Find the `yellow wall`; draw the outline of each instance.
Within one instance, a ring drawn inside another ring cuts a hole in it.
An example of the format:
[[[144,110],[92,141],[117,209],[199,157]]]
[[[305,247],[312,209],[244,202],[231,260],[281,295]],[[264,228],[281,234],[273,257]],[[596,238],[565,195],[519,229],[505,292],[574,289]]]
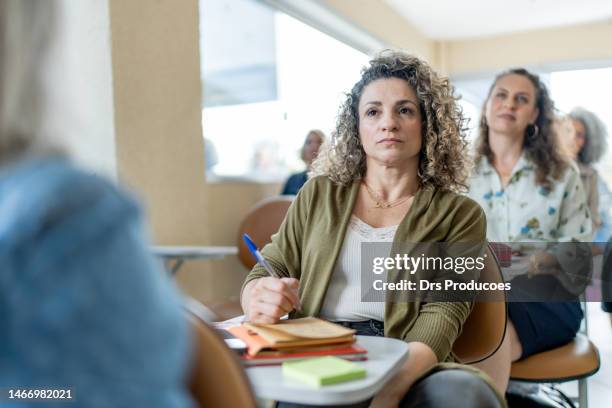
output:
[[[447,68],[451,74],[456,75],[484,71],[497,71],[510,66],[522,66],[552,65],[566,62],[602,60],[612,61],[612,22],[596,23],[498,36],[488,38],[457,41],[449,41],[445,43]]]
[[[400,48],[415,54],[435,64],[435,47],[434,42],[423,35],[383,1],[363,0],[323,0],[329,7],[340,15],[353,22],[359,27],[369,32],[395,48]]]

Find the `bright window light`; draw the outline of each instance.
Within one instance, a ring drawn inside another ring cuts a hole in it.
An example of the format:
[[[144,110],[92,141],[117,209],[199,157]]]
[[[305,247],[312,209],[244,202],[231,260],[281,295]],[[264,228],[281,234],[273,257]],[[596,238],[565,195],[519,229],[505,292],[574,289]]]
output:
[[[328,137],[334,126],[337,112],[344,95],[359,78],[360,69],[369,61],[366,55],[314,29],[287,15],[250,0],[209,0],[201,2],[203,86],[202,122],[207,160],[207,179],[213,181],[234,179],[264,182],[276,182],[284,180],[290,172],[304,169],[298,153],[309,129],[321,129]],[[254,18],[259,19],[256,31],[252,22]],[[229,19],[232,25],[221,24]]]

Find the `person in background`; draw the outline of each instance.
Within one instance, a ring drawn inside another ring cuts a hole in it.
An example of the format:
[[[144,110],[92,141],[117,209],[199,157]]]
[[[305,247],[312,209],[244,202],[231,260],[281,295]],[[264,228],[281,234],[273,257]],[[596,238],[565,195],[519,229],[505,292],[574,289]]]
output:
[[[308,179],[308,172],[309,172],[313,161],[317,156],[320,148],[325,140],[325,136],[323,132],[319,130],[310,130],[308,133],[301,150],[301,158],[308,168],[302,172],[291,175],[286,182],[282,190],[282,195],[296,195]]]
[[[562,152],[552,127],[554,106],[546,88],[537,75],[520,68],[503,72],[497,76],[490,89],[482,111],[476,147],[475,168],[470,180],[469,196],[479,203],[487,215],[487,239],[494,242],[508,243],[541,242],[581,242],[590,240],[592,225],[579,173]],[[511,362],[564,344],[572,340],[579,328],[583,315],[575,290],[588,280],[576,271],[563,271],[559,252],[548,251],[533,255],[530,275],[515,277],[512,281],[513,290],[525,283],[542,282],[560,297],[574,300],[565,302],[508,302],[509,320],[505,339],[499,351],[491,359],[477,365],[494,377],[500,389],[504,389],[508,383]],[[541,275],[544,270],[553,270],[556,275]]]
[[[65,404],[86,407],[191,407],[192,403],[185,385],[191,346],[186,318],[181,309],[179,295],[151,255],[139,206],[130,196],[105,180],[77,169],[58,145],[52,142],[41,118],[48,107],[42,81],[60,2],[29,0],[0,0],[0,154],[0,386],[3,404],[9,390],[64,390]],[[37,400],[36,406],[57,406],[57,400]],[[16,399],[9,406],[31,406],[33,401]]]
[[[261,252],[282,279],[272,278],[260,264],[256,265],[246,278],[241,294],[241,304],[248,320],[261,323],[274,323],[301,303],[300,312],[291,313],[291,317],[315,316],[354,328],[360,335],[387,336],[403,340],[411,344],[408,359],[372,400],[355,406],[390,407],[497,407],[504,404],[484,374],[469,367],[453,364],[452,348],[471,310],[470,301],[445,302],[393,301],[361,302],[361,243],[376,242],[402,245],[412,243],[484,243],[486,223],[482,209],[472,200],[455,192],[464,188],[467,175],[464,120],[448,79],[439,77],[424,61],[402,52],[385,51],[371,61],[342,104],[331,143],[326,143],[313,164],[314,177],[307,182],[293,202],[279,230]],[[294,404],[279,404],[284,408]]]
[[[586,192],[588,205],[591,211],[593,226],[593,230],[596,234],[602,225],[602,213],[605,218],[612,204],[608,202],[603,204],[600,209],[599,192],[599,184],[604,183],[599,176],[597,171],[593,166],[606,154],[608,133],[604,124],[595,114],[583,108],[577,107],[572,110],[568,115],[572,122],[575,132],[572,133],[573,138],[568,141],[568,151],[572,158],[578,165],[583,183]],[[607,236],[602,236],[601,241],[606,242],[610,235],[609,233],[610,225],[605,229],[609,230]]]
[[[569,151],[572,157],[578,164],[582,180],[586,190],[589,207],[593,216],[593,226],[596,233],[594,240],[598,242],[594,247],[594,252],[602,254],[604,245],[600,243],[612,240],[612,220],[610,216],[612,209],[611,194],[607,186],[593,165],[599,161],[606,153],[608,132],[604,123],[594,113],[583,108],[576,107],[569,114],[575,130],[573,139],[568,143]],[[610,301],[610,271],[604,269],[602,277],[602,292],[603,298],[602,309],[608,313],[612,324],[612,301]],[[610,244],[605,256],[610,257]],[[604,256],[604,267],[607,261]]]

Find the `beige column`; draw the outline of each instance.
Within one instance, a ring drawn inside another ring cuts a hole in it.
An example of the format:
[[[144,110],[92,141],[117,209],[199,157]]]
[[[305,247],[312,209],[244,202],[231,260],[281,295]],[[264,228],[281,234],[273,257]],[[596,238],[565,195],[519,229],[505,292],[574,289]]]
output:
[[[204,156],[201,120],[201,98],[198,5],[197,0],[109,0],[110,14],[115,127],[118,178],[138,192],[145,206],[155,243],[169,245],[235,245],[240,221],[252,205],[262,198],[278,192],[279,186],[237,183],[215,185],[206,183],[204,176]],[[214,302],[237,296],[246,271],[233,257],[222,261],[198,261],[186,263],[177,276],[178,283],[189,294],[205,301]]]

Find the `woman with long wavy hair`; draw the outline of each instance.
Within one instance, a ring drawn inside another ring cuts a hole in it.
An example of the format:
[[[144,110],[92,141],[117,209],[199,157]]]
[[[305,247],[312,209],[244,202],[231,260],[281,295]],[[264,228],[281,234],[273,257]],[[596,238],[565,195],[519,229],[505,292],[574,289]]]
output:
[[[279,231],[262,252],[281,279],[271,278],[260,265],[255,266],[246,279],[241,298],[246,317],[251,321],[269,323],[275,322],[288,312],[291,317],[316,316],[354,328],[358,334],[394,337],[410,343],[409,357],[398,373],[388,381],[371,402],[373,406],[484,407],[499,406],[501,399],[487,382],[487,377],[460,365],[438,365],[453,360],[452,347],[471,309],[470,302],[366,302],[361,299],[361,243],[483,242],[485,237],[485,219],[481,208],[474,201],[456,192],[465,189],[466,171],[466,143],[463,131],[464,120],[448,80],[440,77],[422,60],[400,52],[386,51],[370,62],[340,108],[337,124],[330,141],[325,143],[313,165],[313,176],[300,191]],[[365,401],[357,406],[368,406],[371,401]],[[301,303],[300,311],[293,311]]]
[[[475,168],[470,180],[469,196],[482,205],[487,217],[487,240],[508,243],[518,248],[521,243],[538,241],[544,243],[589,241],[591,233],[591,221],[578,171],[567,159],[560,147],[553,129],[553,103],[546,88],[537,75],[520,68],[504,72],[497,76],[490,89],[482,111],[478,138],[476,143]],[[511,362],[568,342],[575,336],[583,316],[577,296],[587,277],[576,270],[566,273],[567,263],[561,261],[558,249],[550,249],[532,256],[529,274],[512,279],[512,289],[526,287],[546,287],[558,299],[573,299],[567,302],[524,302],[512,301],[508,303],[509,322],[505,341],[495,357],[479,366],[494,377],[501,390],[507,386]]]

